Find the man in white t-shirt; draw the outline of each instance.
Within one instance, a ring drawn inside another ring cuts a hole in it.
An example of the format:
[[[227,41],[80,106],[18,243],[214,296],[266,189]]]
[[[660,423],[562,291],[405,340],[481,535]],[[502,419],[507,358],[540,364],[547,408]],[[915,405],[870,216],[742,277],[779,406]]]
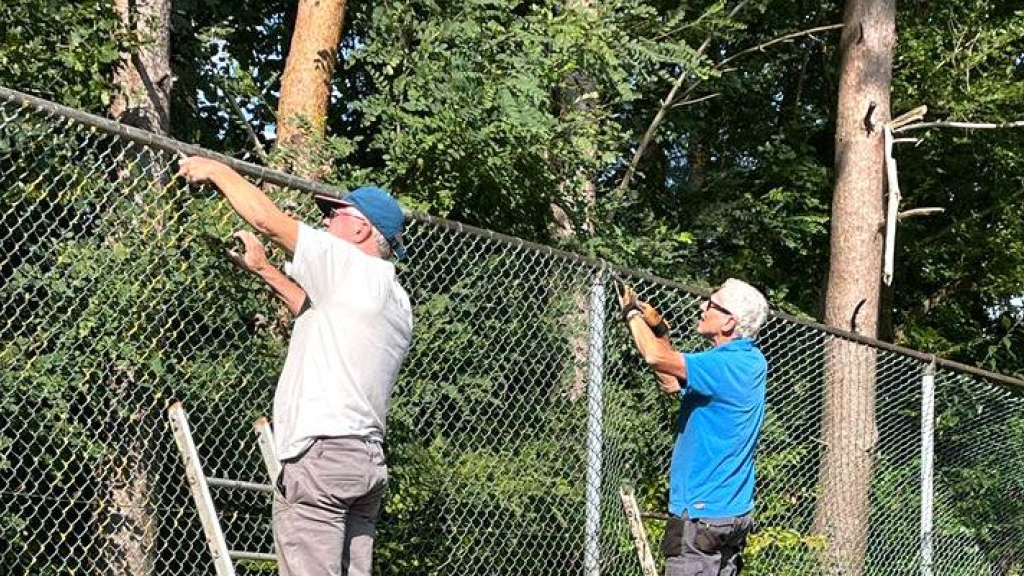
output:
[[[391,393],[411,342],[412,318],[409,297],[398,281],[390,257],[404,255],[401,239],[405,219],[397,201],[381,188],[360,188],[343,197],[317,195],[316,200],[324,214],[324,230],[317,230],[295,220],[279,209],[265,194],[223,163],[195,156],[181,162],[179,174],[192,183],[210,183],[217,187],[236,212],[249,224],[293,255],[283,272],[268,262],[262,245],[251,231],[236,232],[246,251],[231,256],[238,265],[263,279],[296,317],[285,362],[275,394],[273,412],[277,451],[283,467],[277,480],[272,519],[280,573],[286,576],[371,575],[373,535],[388,474],[382,448]]]

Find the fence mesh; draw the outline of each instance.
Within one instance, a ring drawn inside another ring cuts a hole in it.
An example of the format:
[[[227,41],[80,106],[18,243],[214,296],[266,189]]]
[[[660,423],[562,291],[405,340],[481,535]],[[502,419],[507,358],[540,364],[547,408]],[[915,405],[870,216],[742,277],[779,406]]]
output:
[[[229,265],[222,244],[241,223],[211,189],[185,186],[174,178],[175,154],[99,128],[99,120],[26,100],[7,90],[0,92],[0,359],[0,571],[6,574],[212,574],[212,563],[164,412],[172,400],[185,403],[207,475],[267,483],[250,423],[268,410],[288,335],[288,320],[262,285]],[[379,574],[640,574],[639,565],[619,498],[620,484],[633,484],[644,512],[664,512],[676,404],[659,393],[617,317],[609,266],[439,220],[419,217],[408,232],[410,255],[399,271],[414,303],[415,342],[400,379],[389,421],[387,448],[392,477],[377,537],[376,569]],[[973,372],[934,369],[934,389],[925,383],[933,367],[920,356],[866,344],[778,315],[759,335],[770,366],[767,416],[758,458],[757,513],[761,526],[745,553],[747,574],[1019,574],[1024,568],[1024,547],[1017,536],[1024,522],[1024,417],[1019,393]],[[268,495],[217,488],[213,491],[230,549],[271,552]],[[701,296],[671,282],[618,270],[644,297],[665,310],[680,349],[704,347],[692,330]],[[306,192],[279,186],[274,199],[308,222],[314,214]],[[857,485],[857,474],[866,474],[866,490],[837,502],[863,502],[862,514],[843,509],[826,518],[827,498]],[[839,430],[822,417],[830,404],[855,425]],[[270,562],[241,561],[239,574],[273,573]],[[655,513],[643,522],[656,545],[663,525]],[[934,528],[922,531],[922,513]],[[863,386],[875,391],[856,401]]]

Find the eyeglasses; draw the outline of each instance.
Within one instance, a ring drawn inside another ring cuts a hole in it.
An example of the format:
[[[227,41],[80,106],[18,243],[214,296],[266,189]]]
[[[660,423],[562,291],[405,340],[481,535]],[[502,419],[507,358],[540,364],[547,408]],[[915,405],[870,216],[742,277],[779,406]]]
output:
[[[731,311],[713,301],[709,296],[703,303],[702,308],[706,310],[714,309],[724,314],[732,316],[733,314]]]
[[[351,206],[339,206],[331,210],[328,216],[329,219],[341,214],[368,222],[370,221],[357,209]]]

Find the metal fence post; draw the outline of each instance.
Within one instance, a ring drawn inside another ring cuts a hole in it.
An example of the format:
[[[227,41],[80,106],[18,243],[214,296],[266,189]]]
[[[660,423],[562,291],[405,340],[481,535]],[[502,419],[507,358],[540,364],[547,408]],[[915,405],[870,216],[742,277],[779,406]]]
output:
[[[926,366],[922,379],[921,420],[921,512],[920,535],[921,557],[921,576],[932,576],[933,552],[932,545],[934,478],[934,426],[935,362]]]
[[[603,436],[603,380],[604,346],[605,284],[605,271],[599,271],[595,276],[591,287],[588,325],[589,333],[588,362],[589,369],[588,390],[587,451],[585,519],[585,538],[584,575],[589,576],[600,576],[601,496]]]

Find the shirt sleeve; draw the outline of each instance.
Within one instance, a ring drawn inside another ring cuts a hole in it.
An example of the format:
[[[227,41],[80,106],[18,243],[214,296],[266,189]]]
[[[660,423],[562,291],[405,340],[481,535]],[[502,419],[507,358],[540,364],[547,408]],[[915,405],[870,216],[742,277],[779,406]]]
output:
[[[686,369],[686,389],[704,396],[714,396],[716,392],[715,388],[720,376],[720,360],[713,355],[711,350],[694,353],[684,353],[683,357]]]
[[[306,293],[313,305],[323,304],[341,295],[346,279],[353,265],[353,260],[357,251],[354,246],[323,231],[314,229],[301,222],[292,260],[285,267],[286,273],[296,281]]]

